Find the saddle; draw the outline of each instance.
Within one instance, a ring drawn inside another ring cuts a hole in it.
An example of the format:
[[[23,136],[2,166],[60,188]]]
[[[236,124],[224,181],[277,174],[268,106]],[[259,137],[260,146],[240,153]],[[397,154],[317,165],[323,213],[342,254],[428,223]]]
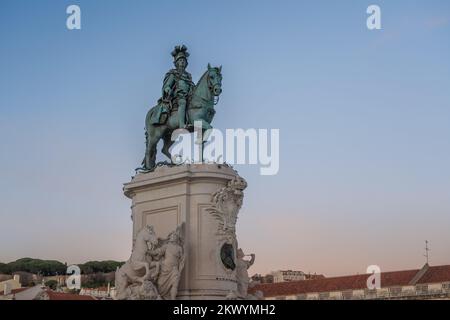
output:
[[[150,122],[155,125],[160,125],[165,124],[172,110],[171,102],[167,100],[163,100],[163,98],[159,99],[157,105],[152,108],[153,109],[151,113]]]
[[[158,101],[157,105],[152,108],[151,113],[150,119],[150,123],[154,125],[164,125],[170,116],[172,112],[177,112],[178,106],[175,100],[171,100],[160,98]],[[190,93],[187,100],[187,108],[188,110],[191,100],[192,96]],[[188,117],[186,111],[186,118]]]

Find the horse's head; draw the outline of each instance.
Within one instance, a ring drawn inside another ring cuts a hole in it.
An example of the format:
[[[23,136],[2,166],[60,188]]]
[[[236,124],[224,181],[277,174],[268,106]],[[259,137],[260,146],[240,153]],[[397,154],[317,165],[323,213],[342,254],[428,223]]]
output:
[[[222,76],[221,72],[222,66],[218,67],[212,67],[208,62],[208,76],[207,74],[208,87],[210,91],[213,96],[218,96],[221,94],[222,90],[221,85],[222,80]]]
[[[144,240],[149,243],[153,246],[157,244],[158,242],[158,240],[154,231],[154,230],[153,226],[147,225],[148,226],[144,227]]]

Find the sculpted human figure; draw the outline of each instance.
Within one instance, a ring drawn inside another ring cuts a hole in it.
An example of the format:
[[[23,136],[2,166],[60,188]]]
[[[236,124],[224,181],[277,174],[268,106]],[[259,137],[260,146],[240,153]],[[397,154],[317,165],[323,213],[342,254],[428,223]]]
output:
[[[194,85],[191,74],[185,70],[188,64],[187,58],[189,57],[186,46],[182,45],[183,46],[176,46],[172,53],[171,53],[174,59],[175,68],[166,73],[162,88],[163,100],[169,100],[173,107],[178,107],[178,118],[179,128],[186,128],[186,107],[189,96]]]
[[[251,253],[251,260],[244,260],[245,255],[246,256],[240,247],[237,252],[236,270],[237,290],[239,296],[246,298],[248,294],[247,292],[250,280],[248,273],[248,269],[254,264],[255,259],[255,255]]]
[[[168,299],[175,300],[177,295],[180,276],[183,268],[185,259],[183,245],[181,237],[181,229],[177,227],[177,230],[172,232],[169,236],[167,243],[156,249],[150,252],[150,254],[156,256],[156,259],[160,258],[160,268],[158,277],[156,282],[159,294],[163,299],[168,300]]]

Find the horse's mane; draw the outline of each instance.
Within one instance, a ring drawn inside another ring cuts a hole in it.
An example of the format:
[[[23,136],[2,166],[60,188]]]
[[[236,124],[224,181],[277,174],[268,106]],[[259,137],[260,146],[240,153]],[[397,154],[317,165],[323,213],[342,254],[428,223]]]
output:
[[[207,69],[200,78],[197,84],[196,85],[196,86],[203,81],[203,80],[207,75],[209,70]]]
[[[206,77],[209,71],[209,69],[207,69],[200,78],[197,84],[199,84],[203,79],[204,78]],[[211,67],[211,69],[213,69],[220,74],[220,71],[218,67]]]

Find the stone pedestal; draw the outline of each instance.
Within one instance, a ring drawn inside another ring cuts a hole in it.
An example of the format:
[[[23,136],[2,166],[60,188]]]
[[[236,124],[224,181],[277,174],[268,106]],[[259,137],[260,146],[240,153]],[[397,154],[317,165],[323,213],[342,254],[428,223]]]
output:
[[[243,181],[232,168],[225,165],[209,164],[192,164],[172,167],[157,167],[154,172],[137,174],[130,182],[124,185],[124,194],[132,200],[133,242],[138,232],[146,225],[152,225],[158,237],[165,238],[178,226],[182,225],[185,240],[184,244],[186,259],[179,285],[177,299],[223,299],[231,292],[236,292],[237,288],[236,271],[235,267],[237,244],[234,228],[238,211],[242,202],[242,196],[237,207],[227,205],[218,210],[217,206],[218,202],[224,203],[224,197],[215,198],[222,200],[212,201],[212,196],[221,190],[230,189],[230,181]],[[240,186],[240,192],[246,187]]]

